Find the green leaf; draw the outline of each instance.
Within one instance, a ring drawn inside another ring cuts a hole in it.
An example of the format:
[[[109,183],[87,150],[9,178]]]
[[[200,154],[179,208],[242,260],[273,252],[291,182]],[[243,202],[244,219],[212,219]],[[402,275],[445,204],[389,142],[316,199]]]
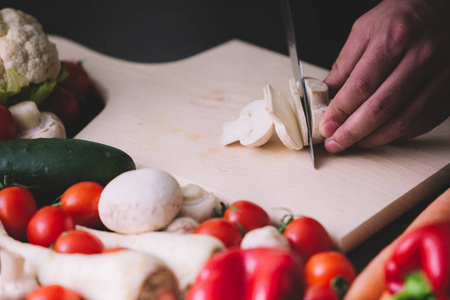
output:
[[[6,69],[7,80],[7,84],[6,91],[10,93],[12,95],[20,93],[22,87],[27,86],[30,84],[28,79],[25,76],[21,75],[16,71],[12,69]]]

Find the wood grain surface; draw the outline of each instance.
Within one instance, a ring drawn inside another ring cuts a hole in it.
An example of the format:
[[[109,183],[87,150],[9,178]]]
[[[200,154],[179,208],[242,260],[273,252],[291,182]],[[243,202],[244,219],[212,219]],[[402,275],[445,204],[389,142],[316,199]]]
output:
[[[242,107],[251,101],[263,98],[263,85],[268,83],[285,95],[289,95],[288,79],[293,77],[289,57],[237,40],[233,40],[187,59],[169,63],[152,64],[134,63],[108,57],[60,37],[50,36],[58,49],[61,59],[81,60],[106,102],[106,108],[75,137],[103,143],[122,149],[132,156],[139,168],[150,167],[165,170],[177,178],[181,184],[196,183],[228,202],[245,199],[256,202],[269,211],[275,221],[285,214],[287,208],[296,215],[306,215],[318,219],[331,234],[337,246],[344,251],[349,251],[410,208],[438,189],[450,183],[450,119],[424,136],[405,142],[392,144],[368,150],[353,149],[341,154],[328,154],[322,146],[315,147],[318,169],[312,169],[308,147],[300,151],[288,150],[275,136],[261,148],[247,148],[237,144],[221,146],[222,124],[237,118]],[[306,75],[323,80],[329,71],[306,63],[304,69]]]

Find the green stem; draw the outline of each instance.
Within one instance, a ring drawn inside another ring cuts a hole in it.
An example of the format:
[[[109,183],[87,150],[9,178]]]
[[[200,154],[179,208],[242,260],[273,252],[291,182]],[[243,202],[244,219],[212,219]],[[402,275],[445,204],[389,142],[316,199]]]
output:
[[[430,300],[434,299],[433,293],[424,275],[420,272],[413,272],[406,277],[404,286],[402,290],[395,294],[392,298],[392,300]]]

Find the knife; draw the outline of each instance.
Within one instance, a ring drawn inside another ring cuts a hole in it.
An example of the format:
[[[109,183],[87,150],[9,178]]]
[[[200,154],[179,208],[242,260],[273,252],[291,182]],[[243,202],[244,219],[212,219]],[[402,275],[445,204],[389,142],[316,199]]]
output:
[[[300,96],[306,118],[309,144],[311,157],[314,170],[316,168],[314,152],[312,140],[311,112],[307,96],[303,72],[301,60],[298,57],[298,48],[296,42],[293,21],[292,17],[290,4],[290,0],[281,0],[281,13],[285,28],[287,40],[289,54],[291,61],[293,69],[294,77]]]

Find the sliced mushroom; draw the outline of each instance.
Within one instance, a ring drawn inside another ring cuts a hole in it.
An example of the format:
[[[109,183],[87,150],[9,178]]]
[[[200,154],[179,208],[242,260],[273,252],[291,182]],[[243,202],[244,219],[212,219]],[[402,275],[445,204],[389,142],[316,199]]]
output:
[[[278,136],[282,142],[287,148],[292,149],[299,150],[303,148],[303,142],[298,123],[296,114],[294,112],[288,100],[282,96],[269,85],[265,85],[263,88],[266,105],[266,109],[275,125],[275,129]]]
[[[34,101],[23,101],[9,108],[17,124],[17,138],[27,139],[42,138],[66,138],[65,128],[61,120],[54,114],[50,112],[40,112]]]
[[[329,90],[327,84],[326,84],[320,80],[313,78],[305,78],[305,86],[311,112],[311,116],[312,140],[313,144],[323,143],[324,138],[319,131],[319,127],[320,121],[326,109],[330,102],[329,97]]]
[[[290,79],[289,81],[290,89],[292,97],[293,105],[294,112],[296,113],[298,124],[302,138],[302,139],[304,146],[307,146],[309,143],[307,125],[306,117],[301,100],[296,80],[294,79]]]
[[[239,118],[237,120],[225,123],[223,129],[222,141],[225,146],[238,141],[243,145],[250,147],[258,147],[266,144],[273,134],[274,130],[274,126],[272,120],[265,110],[265,100],[255,100],[247,105],[241,110]]]

